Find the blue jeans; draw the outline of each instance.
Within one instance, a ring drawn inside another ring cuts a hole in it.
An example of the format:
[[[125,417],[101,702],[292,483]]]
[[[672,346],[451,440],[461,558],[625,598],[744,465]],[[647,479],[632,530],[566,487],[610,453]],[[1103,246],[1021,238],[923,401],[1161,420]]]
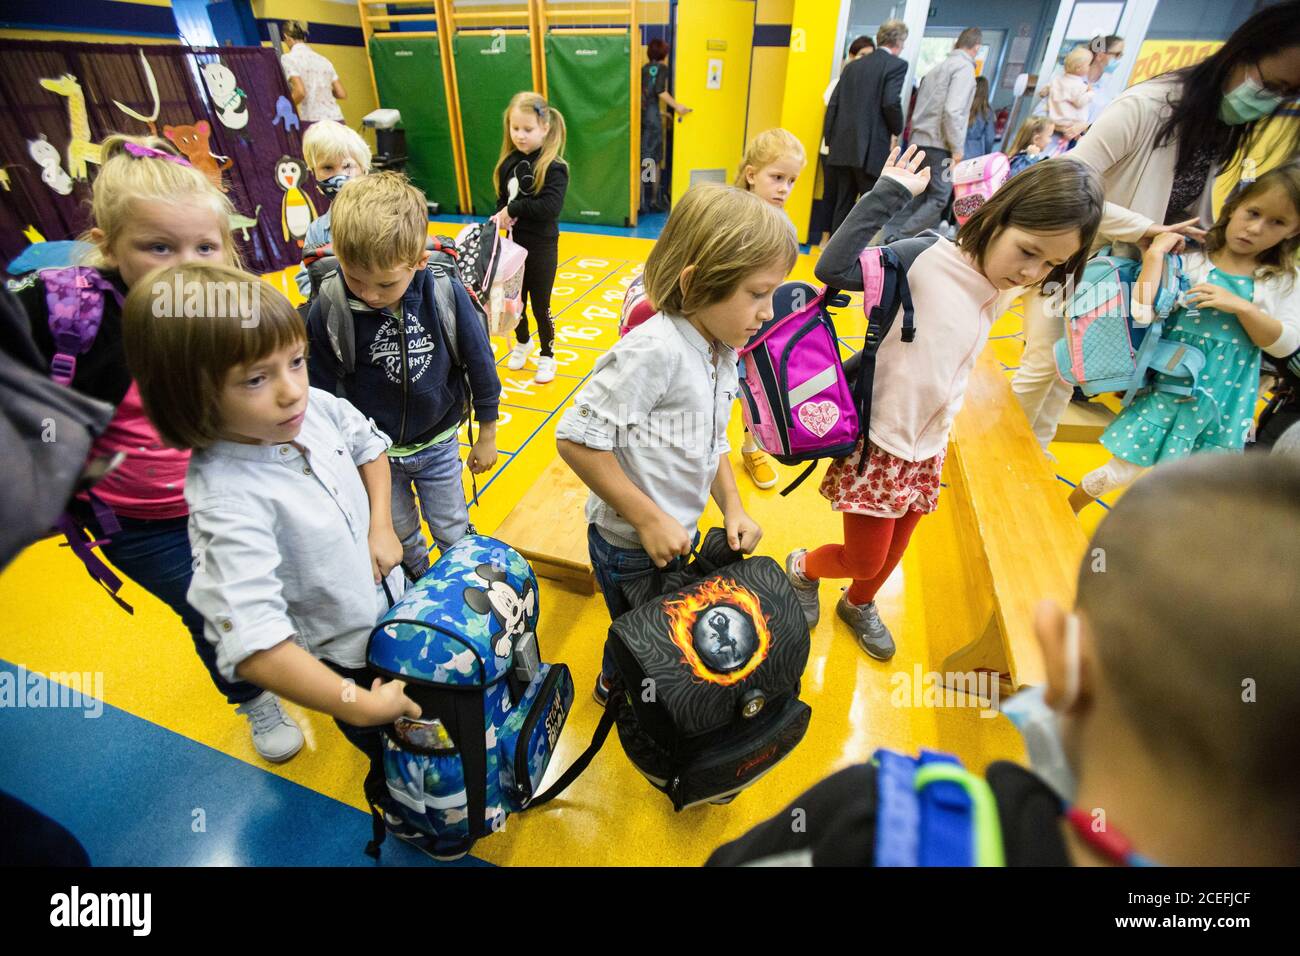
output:
[[[611,622],[635,607],[622,587],[623,583],[661,571],[668,571],[685,564],[686,558],[680,558],[663,569],[657,568],[648,552],[640,548],[630,549],[614,546],[603,538],[594,523],[589,525],[588,534],[589,551],[594,574],[609,611]],[[613,659],[606,644],[602,659],[602,675],[608,681],[614,672]],[[693,547],[700,540],[697,532]]]
[[[462,464],[458,437],[454,434],[449,439],[410,456],[389,459],[392,482],[391,504],[394,530],[403,547],[403,563],[414,579],[421,577],[429,568],[429,550],[420,527],[421,512],[440,551],[444,551],[467,534],[472,532],[461,477]],[[419,512],[416,506],[416,494],[419,500]]]
[[[121,528],[102,549],[105,556],[125,575],[170,607],[178,614],[189,631],[198,654],[217,688],[231,704],[239,705],[255,699],[262,693],[262,689],[245,681],[226,681],[216,666],[216,647],[205,638],[203,617],[187,603],[186,596],[193,575],[192,558],[187,529],[188,517],[157,520],[147,520],[118,516]]]

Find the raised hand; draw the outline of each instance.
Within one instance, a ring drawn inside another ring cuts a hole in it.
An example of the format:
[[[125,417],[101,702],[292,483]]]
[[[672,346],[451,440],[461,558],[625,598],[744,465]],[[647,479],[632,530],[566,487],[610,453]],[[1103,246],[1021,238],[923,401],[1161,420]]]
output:
[[[896,147],[891,151],[879,176],[895,179],[904,185],[915,196],[921,195],[929,185],[931,174],[931,168],[922,165],[925,155],[924,151],[919,151],[914,143],[899,157],[899,151]]]

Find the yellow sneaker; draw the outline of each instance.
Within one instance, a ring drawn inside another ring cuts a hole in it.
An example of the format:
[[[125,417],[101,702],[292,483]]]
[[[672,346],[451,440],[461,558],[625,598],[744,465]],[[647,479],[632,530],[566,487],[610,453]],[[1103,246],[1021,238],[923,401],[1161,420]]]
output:
[[[761,489],[771,488],[778,482],[779,477],[771,460],[767,454],[761,451],[756,450],[752,452],[741,452],[745,469],[756,486]]]

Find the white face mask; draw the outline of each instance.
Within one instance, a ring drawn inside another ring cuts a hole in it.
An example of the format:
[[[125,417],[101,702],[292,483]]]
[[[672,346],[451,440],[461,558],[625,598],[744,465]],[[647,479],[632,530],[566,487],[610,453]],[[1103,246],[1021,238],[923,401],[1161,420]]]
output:
[[[1066,757],[1062,736],[1062,714],[1070,709],[1078,699],[1081,673],[1080,622],[1075,613],[1067,615],[1065,631],[1065,687],[1063,697],[1054,709],[1045,702],[1045,685],[1024,689],[1008,699],[1000,709],[1014,723],[1024,739],[1032,769],[1066,804],[1073,804],[1077,789],[1077,781]]]

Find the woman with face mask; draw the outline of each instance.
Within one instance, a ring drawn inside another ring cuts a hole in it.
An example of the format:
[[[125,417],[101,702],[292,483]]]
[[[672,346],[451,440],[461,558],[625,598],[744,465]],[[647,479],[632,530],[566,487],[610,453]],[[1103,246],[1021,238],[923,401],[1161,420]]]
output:
[[[1107,204],[1096,244],[1145,243],[1160,232],[1174,231],[1199,240],[1212,222],[1211,192],[1215,178],[1233,163],[1242,162],[1259,124],[1300,94],[1300,2],[1291,0],[1263,9],[1241,25],[1215,54],[1200,63],[1156,77],[1124,91],[1105,110],[1068,156],[1091,166],[1102,175]],[[1069,402],[1071,390],[1058,376],[1053,349],[1064,327],[1042,295],[1025,296],[1025,352],[1011,386],[1045,451]],[[1292,142],[1291,154],[1300,153],[1300,124]],[[1115,251],[1141,258],[1133,248]]]

